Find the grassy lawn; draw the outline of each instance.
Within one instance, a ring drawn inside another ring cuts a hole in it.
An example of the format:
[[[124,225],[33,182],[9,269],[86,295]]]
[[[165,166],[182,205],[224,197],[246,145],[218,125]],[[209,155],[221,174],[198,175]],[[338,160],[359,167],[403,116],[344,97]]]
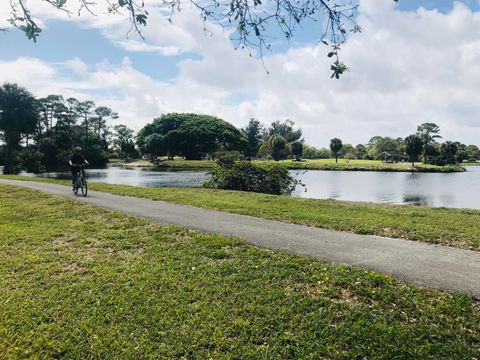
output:
[[[167,226],[20,188],[0,185],[0,351],[0,359],[30,358],[123,359],[162,358],[343,359],[472,359],[480,357],[480,307],[466,295],[452,295],[404,284],[377,273],[349,267],[335,266],[297,255],[254,248],[234,239],[188,231],[180,228]]]
[[[337,164],[334,159],[316,159],[314,160],[307,160],[304,162],[300,162],[289,160],[284,160],[280,162],[292,169],[332,170],[342,171],[376,171],[399,172],[462,172],[466,170],[462,168],[463,167],[450,165],[451,166],[438,166],[420,163],[415,163],[415,167],[412,167],[411,163],[407,162],[393,163],[385,163],[379,160],[355,160],[339,159]]]
[[[315,160],[307,160],[304,162],[299,162],[291,160],[284,160],[279,162],[291,169],[298,169],[350,171],[380,171],[403,172],[462,172],[466,170],[459,166],[443,166],[427,165],[420,163],[416,163],[415,167],[411,167],[411,163],[384,163],[378,160],[353,160],[339,159],[337,164],[334,159],[317,159]],[[183,169],[207,169],[213,167],[216,162],[207,160],[164,160],[157,167],[147,160],[139,160],[128,162],[114,160],[111,164],[126,167],[174,168]],[[276,163],[273,161],[259,161],[257,162],[268,163]]]
[[[429,242],[476,250],[480,250],[480,210],[435,208],[416,206],[400,206],[330,200],[311,199],[209,189],[175,188],[150,188],[94,183],[90,183],[91,189],[119,195],[132,196],[230,212],[318,227],[347,231],[362,234],[369,234]],[[34,181],[43,181],[70,184],[66,181],[17,176],[0,176],[6,178]]]

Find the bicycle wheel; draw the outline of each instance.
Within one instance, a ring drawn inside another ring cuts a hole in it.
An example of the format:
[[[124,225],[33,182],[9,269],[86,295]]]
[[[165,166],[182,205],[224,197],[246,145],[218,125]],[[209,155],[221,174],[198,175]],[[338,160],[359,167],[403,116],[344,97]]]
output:
[[[87,183],[85,179],[80,180],[82,181],[81,191],[83,196],[86,197],[88,192],[88,188]]]
[[[78,179],[75,179],[75,180],[72,186],[72,190],[75,195],[77,195],[78,191]]]

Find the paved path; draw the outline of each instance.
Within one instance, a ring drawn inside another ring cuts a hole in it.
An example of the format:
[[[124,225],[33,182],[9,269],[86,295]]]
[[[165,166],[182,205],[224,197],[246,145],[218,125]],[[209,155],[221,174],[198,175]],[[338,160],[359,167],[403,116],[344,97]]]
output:
[[[406,240],[354,234],[260,219],[253,217],[166,203],[162,202],[92,191],[87,198],[74,196],[69,187],[53,184],[0,179],[0,184],[16,185],[45,192],[63,197],[149,219],[162,223],[180,225],[191,229],[243,238],[249,244],[272,249],[281,249],[337,263],[359,266],[391,275],[401,280],[452,292],[468,292],[480,300],[480,252],[470,251]]]

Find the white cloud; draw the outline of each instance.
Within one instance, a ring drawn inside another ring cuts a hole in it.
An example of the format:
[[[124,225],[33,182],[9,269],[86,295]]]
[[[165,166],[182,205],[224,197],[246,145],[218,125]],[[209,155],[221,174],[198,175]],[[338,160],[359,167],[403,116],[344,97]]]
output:
[[[46,63],[38,59],[18,59],[12,62],[0,62],[0,80],[19,81],[41,97],[51,92],[86,98],[94,96],[97,103],[110,106],[121,114],[120,121],[138,129],[154,117],[170,111],[182,111],[208,113],[222,117],[238,126],[244,126],[250,117],[255,117],[266,123],[276,120],[290,118],[304,129],[307,142],[317,146],[326,146],[330,138],[336,136],[352,143],[366,142],[373,135],[404,136],[415,131],[417,124],[428,121],[439,123],[445,138],[479,144],[480,124],[477,117],[480,112],[480,14],[459,3],[447,14],[420,8],[415,12],[399,12],[389,1],[361,0],[360,22],[364,32],[352,37],[342,50],[342,58],[351,70],[339,80],[330,79],[330,59],[326,57],[327,48],[316,44],[288,50],[284,53],[270,54],[263,59],[271,75],[267,75],[259,59],[251,59],[246,52],[233,50],[228,33],[215,25],[208,25],[214,36],[205,35],[202,22],[194,11],[187,9],[170,24],[159,9],[151,15],[153,20],[146,30],[147,42],[125,38],[126,25],[111,17],[86,20],[81,26],[97,27],[113,42],[130,51],[154,52],[165,55],[194,52],[202,56],[197,60],[190,59],[177,63],[179,74],[174,80],[162,81],[148,76],[126,58],[120,66],[107,62],[85,65],[81,59],[72,59],[61,65],[70,68],[77,76],[65,77],[57,65]],[[246,99],[232,101],[238,93],[254,94]]]

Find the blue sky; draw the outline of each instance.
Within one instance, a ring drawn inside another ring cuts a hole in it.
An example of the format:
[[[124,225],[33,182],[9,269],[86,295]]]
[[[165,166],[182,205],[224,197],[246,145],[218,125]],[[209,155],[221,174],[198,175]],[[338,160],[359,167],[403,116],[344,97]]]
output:
[[[480,0],[466,0],[456,2],[445,0],[400,0],[397,5],[388,0],[361,0],[360,18],[364,32],[349,39],[342,52],[342,58],[351,69],[341,81],[330,81],[330,60],[325,55],[329,50],[318,43],[319,27],[315,24],[305,24],[289,44],[280,36],[273,40],[273,50],[265,55],[264,61],[270,75],[259,60],[239,51],[234,51],[226,33],[214,25],[206,24],[215,33],[212,37],[204,35],[200,21],[194,11],[185,11],[175,17],[173,25],[166,24],[160,12],[147,29],[147,42],[136,42],[126,38],[124,28],[104,17],[82,21],[75,17],[70,19],[57,13],[41,12],[41,21],[46,25],[36,44],[30,41],[19,31],[12,30],[0,35],[0,81],[18,81],[40,97],[52,92],[91,99],[109,106],[120,113],[120,121],[138,130],[151,118],[169,111],[185,111],[206,112],[222,117],[238,126],[244,126],[250,117],[256,117],[265,123],[290,118],[305,130],[307,143],[323,147],[330,137],[339,136],[352,143],[365,142],[373,135],[407,136],[422,121],[439,122],[447,138],[475,143],[480,136],[480,126],[474,118],[480,112],[477,91],[480,86],[477,65],[480,61],[480,25],[475,12],[480,10]],[[8,6],[0,3],[0,16],[8,18]],[[418,7],[424,7],[428,11],[416,14]],[[359,125],[352,126],[352,121],[357,121]]]

